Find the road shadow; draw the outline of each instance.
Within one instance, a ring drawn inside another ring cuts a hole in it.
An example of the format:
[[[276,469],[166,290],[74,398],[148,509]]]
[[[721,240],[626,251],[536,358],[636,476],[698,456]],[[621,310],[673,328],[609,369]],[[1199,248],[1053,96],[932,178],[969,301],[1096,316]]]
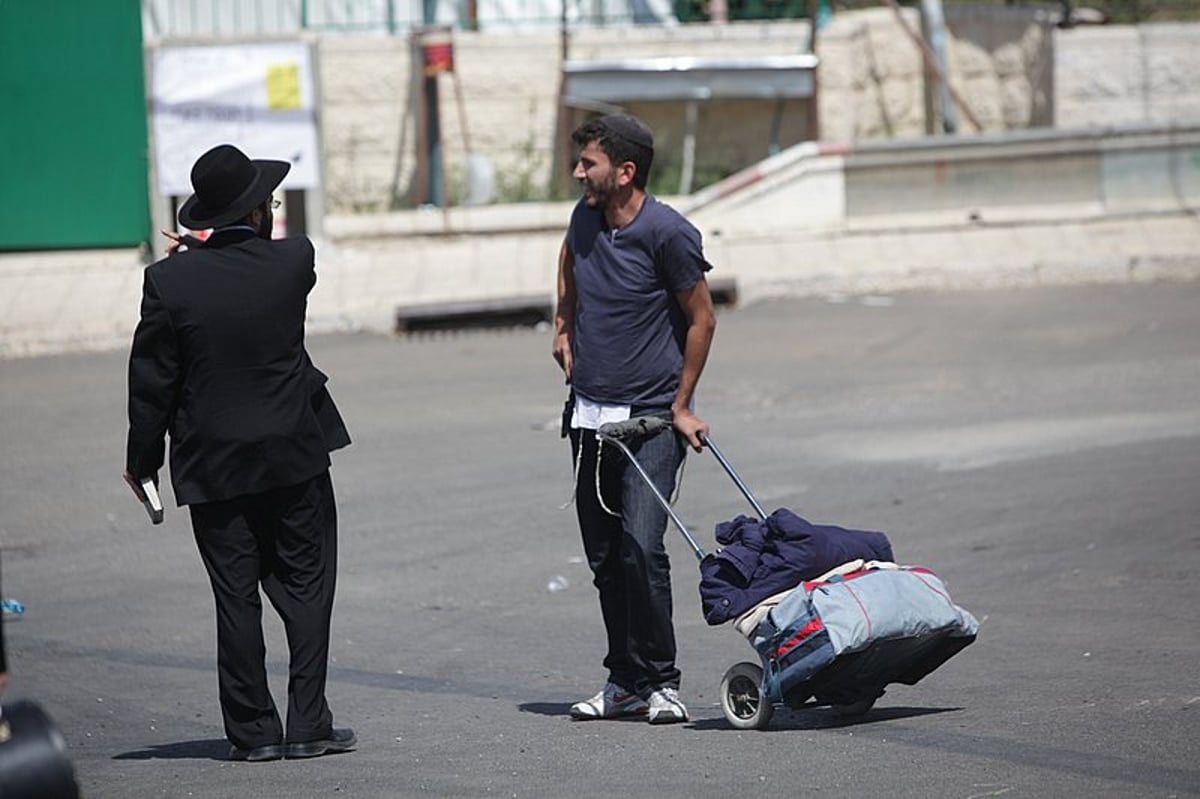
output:
[[[811,730],[835,729],[867,724],[871,724],[944,713],[962,711],[961,707],[875,707],[862,716],[848,718],[839,715],[828,706],[798,709],[784,707],[777,708],[766,731]],[[527,702],[517,705],[520,712],[544,716],[569,718],[570,702]],[[726,731],[735,729],[722,714],[707,718],[693,717],[693,721],[687,724],[688,729],[703,731],[721,730]],[[645,723],[645,716],[632,716],[621,719],[611,719],[606,721],[628,721]]]
[[[792,730],[812,730],[837,729],[937,714],[962,711],[961,707],[935,708],[922,708],[890,706],[873,708],[861,716],[851,717],[841,716],[829,707],[816,707],[809,709],[780,708],[776,710],[765,732],[782,732]],[[735,729],[722,714],[716,717],[696,720],[688,727],[702,731]]]
[[[229,759],[230,743],[224,738],[183,741],[154,745],[141,749],[114,755],[113,760],[201,759],[218,760],[224,761]]]
[[[518,709],[522,712],[546,716],[568,716],[570,707],[572,703],[566,702],[527,702],[518,705]]]

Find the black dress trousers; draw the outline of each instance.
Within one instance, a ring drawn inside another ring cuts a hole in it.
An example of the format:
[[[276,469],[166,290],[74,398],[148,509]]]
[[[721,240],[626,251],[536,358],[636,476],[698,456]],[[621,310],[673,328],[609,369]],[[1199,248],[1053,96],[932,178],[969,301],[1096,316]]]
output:
[[[332,717],[325,698],[331,614],[335,590],[337,551],[337,517],[332,485],[328,471],[299,484],[221,501],[189,505],[195,538],[211,582],[216,605],[219,693],[226,735],[236,747],[251,748],[278,743],[284,739],[280,719],[268,687],[259,585],[283,621],[290,653],[286,741],[303,742],[324,739],[331,733]]]

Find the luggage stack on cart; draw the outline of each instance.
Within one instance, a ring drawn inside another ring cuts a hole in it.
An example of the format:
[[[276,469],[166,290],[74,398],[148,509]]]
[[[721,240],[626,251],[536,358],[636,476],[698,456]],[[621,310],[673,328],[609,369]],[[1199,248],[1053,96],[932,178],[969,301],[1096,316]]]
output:
[[[915,684],[975,640],[979,624],[973,616],[953,602],[942,580],[926,567],[897,565],[885,534],[810,523],[785,508],[767,514],[711,439],[703,441],[755,510],[756,516],[740,516],[715,528],[720,550],[708,555],[643,471],[627,443],[670,425],[665,419],[637,418],[600,427],[599,437],[621,449],[684,536],[700,562],[702,611],[710,624],[732,623],[757,651],[761,663],[741,662],[727,669],[720,692],[722,711],[732,725],[741,729],[765,729],[777,705],[799,708],[827,705],[846,716],[866,714],[890,683]]]

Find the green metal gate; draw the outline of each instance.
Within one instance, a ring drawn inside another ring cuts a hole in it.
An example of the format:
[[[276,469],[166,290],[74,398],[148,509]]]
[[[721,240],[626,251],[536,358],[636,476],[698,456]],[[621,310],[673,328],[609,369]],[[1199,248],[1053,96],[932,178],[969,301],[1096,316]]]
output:
[[[140,9],[139,0],[0,0],[0,250],[27,250],[135,245],[149,238],[148,153]]]

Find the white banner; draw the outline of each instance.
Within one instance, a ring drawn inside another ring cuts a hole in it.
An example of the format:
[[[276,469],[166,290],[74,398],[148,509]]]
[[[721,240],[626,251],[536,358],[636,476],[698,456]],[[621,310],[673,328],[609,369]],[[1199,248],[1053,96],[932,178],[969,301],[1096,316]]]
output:
[[[187,196],[193,193],[189,173],[197,157],[222,142],[236,145],[252,158],[288,160],[293,165],[281,189],[311,189],[320,185],[314,85],[309,46],[298,41],[214,46],[160,47],[154,51],[152,90],[152,119],[159,193],[165,196]]]

